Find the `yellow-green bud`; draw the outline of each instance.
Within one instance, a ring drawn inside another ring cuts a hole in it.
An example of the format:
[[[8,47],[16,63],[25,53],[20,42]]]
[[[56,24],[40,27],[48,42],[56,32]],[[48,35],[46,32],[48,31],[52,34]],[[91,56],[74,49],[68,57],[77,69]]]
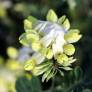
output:
[[[33,41],[31,42],[38,41],[39,40],[39,36],[37,34],[33,33],[28,33],[27,35],[26,33],[27,40]]]
[[[77,31],[72,31],[74,30],[70,31],[66,34],[65,33],[64,39],[69,43],[73,43],[78,41],[82,36],[83,35],[77,34],[80,32],[76,30]]]
[[[27,29],[31,29],[32,27],[32,22],[28,21],[30,20],[25,19],[24,22],[24,28]]]
[[[75,47],[71,44],[66,44],[65,46],[64,44],[63,50],[64,48],[64,53],[68,55],[73,55],[75,51]]]
[[[40,42],[36,41],[38,42],[33,42],[32,45],[32,49],[35,51],[39,51],[40,50],[42,46],[41,46]]]
[[[43,47],[40,49],[40,53],[44,56],[46,56],[47,50],[47,48]]]
[[[57,61],[60,65],[61,64],[65,61],[68,61],[68,57],[64,54],[60,54],[56,56]]]
[[[70,23],[68,19],[66,19],[62,25],[63,25],[66,30],[68,30],[70,27]]]
[[[53,22],[57,22],[58,18],[55,12],[51,9],[50,9],[47,15],[47,20]]]
[[[16,48],[12,47],[10,47],[7,49],[7,53],[10,58],[16,58],[18,56],[18,52]]]
[[[33,75],[37,76],[37,75],[39,71],[40,70],[35,68],[37,67],[34,67],[31,72],[32,72]]]
[[[19,70],[23,68],[21,64],[20,66],[20,63],[13,59],[9,59],[7,63],[6,62],[6,67],[11,70]]]
[[[66,16],[64,15],[58,19],[58,23],[61,25],[62,25],[66,18]]]
[[[48,48],[46,55],[47,58],[50,59],[53,57],[53,53],[52,49]]]
[[[25,65],[24,68],[26,70],[33,70],[35,67],[36,63],[35,59],[30,59],[32,60],[28,60]]]

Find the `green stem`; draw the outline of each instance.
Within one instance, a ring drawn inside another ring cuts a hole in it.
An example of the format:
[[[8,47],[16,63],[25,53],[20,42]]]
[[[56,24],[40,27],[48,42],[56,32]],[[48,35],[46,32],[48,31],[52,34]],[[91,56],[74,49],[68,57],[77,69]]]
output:
[[[52,84],[50,90],[50,92],[53,92],[54,88],[55,81],[55,77],[54,79],[55,75],[52,80]]]

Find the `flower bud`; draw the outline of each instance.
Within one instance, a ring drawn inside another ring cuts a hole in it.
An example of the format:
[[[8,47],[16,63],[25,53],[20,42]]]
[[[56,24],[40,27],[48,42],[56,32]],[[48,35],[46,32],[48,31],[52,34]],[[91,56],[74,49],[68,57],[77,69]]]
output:
[[[26,33],[27,40],[30,40],[32,42],[38,41],[39,40],[39,36],[37,34],[33,33],[28,33],[27,35]]]
[[[66,44],[68,45],[64,45],[63,49],[64,47],[64,53],[68,55],[73,55],[75,51],[75,49],[73,45],[71,44]]]
[[[50,9],[47,15],[47,20],[53,22],[57,22],[58,17],[57,16],[55,12],[51,9],[51,11]]]
[[[61,64],[65,61],[68,61],[68,57],[64,54],[60,54],[56,56],[57,61],[60,65]]]
[[[67,31],[70,27],[70,23],[68,19],[66,19],[62,25]]]
[[[32,49],[35,51],[39,51],[41,48],[41,44],[37,41],[38,42],[33,42],[32,45]]]
[[[46,56],[49,60],[50,59],[53,57],[53,53],[51,49],[49,47],[46,54]]]
[[[80,32],[76,30],[77,31],[70,30],[66,35],[65,33],[64,39],[69,43],[73,43],[78,41],[82,36],[83,35],[77,34]]]
[[[7,49],[7,53],[9,57],[14,59],[15,58],[18,56],[18,52],[16,48],[12,47],[10,47]]]
[[[32,22],[26,19],[24,21],[24,28],[27,29],[31,29],[32,27]]]
[[[64,14],[63,16],[58,19],[58,23],[62,26],[63,22],[65,21],[66,17]]]
[[[35,61],[35,59],[30,59],[32,60],[28,60],[25,65],[24,68],[26,70],[33,70],[36,64]]]

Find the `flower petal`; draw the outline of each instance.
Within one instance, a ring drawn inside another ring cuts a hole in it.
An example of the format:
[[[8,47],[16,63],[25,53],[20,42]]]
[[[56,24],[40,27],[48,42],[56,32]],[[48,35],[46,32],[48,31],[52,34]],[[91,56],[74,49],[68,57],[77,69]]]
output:
[[[49,34],[43,37],[40,41],[43,45],[43,46],[48,47],[54,39],[53,40],[54,36],[54,28]]]
[[[63,53],[63,45],[67,42],[65,42],[63,34],[59,35],[57,35],[56,39],[52,46],[53,51],[54,55],[58,53],[59,52]]]

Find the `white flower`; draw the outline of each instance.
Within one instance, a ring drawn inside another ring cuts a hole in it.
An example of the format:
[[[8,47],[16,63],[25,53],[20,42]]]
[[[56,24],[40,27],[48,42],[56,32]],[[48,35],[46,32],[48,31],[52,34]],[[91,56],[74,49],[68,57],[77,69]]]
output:
[[[83,36],[79,34],[79,30],[75,29],[70,29],[70,25],[69,20],[65,17],[67,16],[63,16],[59,18],[53,10],[50,10],[47,15],[47,21],[42,21],[38,20],[31,16],[27,18],[24,22],[25,33],[20,37],[20,42],[25,45],[33,49],[34,53],[30,59],[26,62],[25,67],[24,65],[25,70],[32,70],[30,71],[35,72],[36,70],[36,75],[44,74],[42,80],[46,79],[48,80],[55,75],[57,71],[58,71],[63,74],[60,75],[64,75],[62,71],[60,70],[59,69],[63,67],[64,70],[71,70],[71,67],[70,67],[73,62],[75,62],[76,59],[71,58],[71,55],[73,55],[75,51],[75,47],[71,44],[76,42]],[[39,67],[39,71],[38,69]]]
[[[40,33],[38,34],[42,33],[43,35],[43,36],[40,40],[41,43],[46,47],[50,46],[51,45],[52,45],[52,49],[54,54],[58,53],[56,52],[61,52],[62,54],[63,50],[63,46],[66,42],[64,38],[64,34],[66,33],[66,30],[62,27],[59,25],[55,23],[53,23],[46,21],[41,21],[37,23],[39,24],[37,26],[36,24],[35,30],[36,30]]]
[[[31,57],[32,54],[34,53],[32,49],[28,47],[23,47],[19,49],[19,53],[18,58],[17,56],[18,61],[23,63],[24,62]]]

